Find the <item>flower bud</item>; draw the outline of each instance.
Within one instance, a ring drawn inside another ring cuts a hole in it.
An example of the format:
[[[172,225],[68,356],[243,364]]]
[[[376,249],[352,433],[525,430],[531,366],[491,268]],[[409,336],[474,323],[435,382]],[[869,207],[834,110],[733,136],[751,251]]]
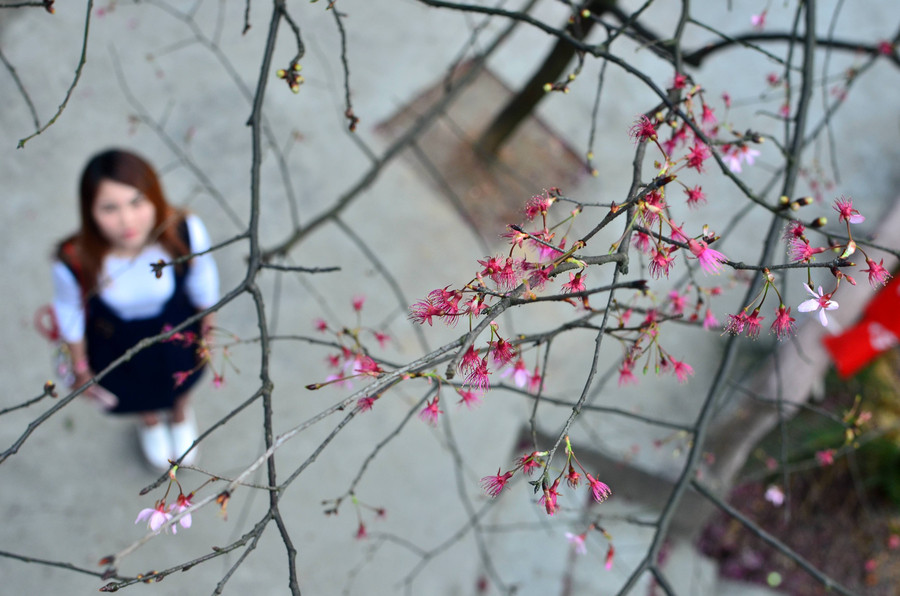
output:
[[[845,250],[840,256],[841,259],[845,259],[851,255],[856,251],[857,246],[854,240],[850,240],[847,245]]]
[[[809,223],[807,227],[812,228],[819,228],[824,227],[827,223],[827,217],[820,217]]]
[[[286,76],[286,71],[283,69],[278,69],[276,72],[276,76],[279,78],[284,79]]]

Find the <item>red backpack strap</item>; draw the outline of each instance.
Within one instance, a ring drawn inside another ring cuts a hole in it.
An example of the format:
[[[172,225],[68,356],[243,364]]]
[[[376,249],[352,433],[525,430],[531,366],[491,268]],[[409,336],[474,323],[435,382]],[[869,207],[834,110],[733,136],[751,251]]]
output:
[[[86,288],[83,268],[75,244],[73,240],[67,240],[60,245],[57,255],[57,257],[73,274],[81,289],[82,295],[86,296]]]

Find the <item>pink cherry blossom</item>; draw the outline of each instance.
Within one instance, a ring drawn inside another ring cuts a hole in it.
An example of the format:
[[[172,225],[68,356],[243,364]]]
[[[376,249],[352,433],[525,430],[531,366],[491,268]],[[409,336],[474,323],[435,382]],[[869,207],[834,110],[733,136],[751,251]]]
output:
[[[586,554],[587,551],[585,543],[586,534],[574,534],[567,531],[565,535],[569,542],[573,545],[576,553],[579,554]]]
[[[545,455],[541,452],[536,451],[522,456],[516,460],[517,467],[521,467],[523,472],[530,477],[534,471],[543,465],[542,455]]]
[[[693,209],[706,202],[706,197],[702,190],[702,186],[696,186],[692,188],[685,188],[685,194],[687,194],[687,205]]]
[[[717,119],[714,114],[714,110],[704,103],[702,106],[702,111],[701,122],[705,125],[709,127],[713,126],[717,123]]]
[[[618,385],[622,386],[630,384],[637,384],[638,380],[633,371],[634,362],[630,358],[626,358],[623,362],[622,366],[619,369],[619,374]]]
[[[457,393],[459,394],[461,398],[458,404],[464,404],[470,409],[476,406],[480,403],[481,399],[481,394],[476,392],[463,389],[457,389]]]
[[[355,537],[358,540],[362,540],[368,537],[367,529],[363,522],[360,520],[358,524],[358,528]]]
[[[502,376],[505,377],[512,375],[515,385],[520,388],[524,387],[528,384],[530,373],[523,359],[519,357],[514,364],[513,369],[507,369]]]
[[[583,281],[585,276],[580,270],[577,274],[569,273],[570,281],[562,285],[562,293],[574,293],[587,290]]]
[[[479,367],[481,359],[474,347],[471,344],[460,361],[459,368],[460,372],[469,373]]]
[[[538,215],[545,215],[552,204],[554,200],[547,196],[533,196],[531,200],[526,204],[525,213],[526,216],[529,221],[533,220]]]
[[[783,239],[788,242],[794,238],[799,238],[804,235],[806,228],[802,222],[795,220],[791,220],[785,227],[783,234]]]
[[[492,356],[494,363],[498,365],[498,368],[508,364],[516,355],[515,348],[509,342],[502,338],[498,338],[498,340],[490,342],[490,347]]]
[[[815,248],[811,247],[805,239],[795,237],[788,240],[788,255],[793,262],[809,262],[814,255],[824,252],[827,248],[821,247]]]
[[[193,504],[190,500],[195,496],[191,493],[187,495],[179,494],[175,503],[172,504],[169,509],[169,513],[173,516],[182,512],[190,508]],[[192,523],[192,518],[190,512],[178,520],[178,523],[185,529],[191,528]],[[176,533],[176,525],[172,525],[173,534]]]
[[[444,311],[429,300],[425,299],[418,302],[410,306],[410,311],[408,317],[411,321],[421,325],[427,322],[431,327],[433,324],[433,317],[439,317],[444,315]]]
[[[820,466],[828,466],[834,464],[834,449],[826,449],[815,452],[815,458],[817,462]]]
[[[134,523],[136,524],[142,521],[147,521],[149,529],[154,532],[158,532],[159,530],[172,516],[167,510],[164,501],[158,501],[154,508],[146,508],[140,511]]]
[[[487,355],[483,359],[479,360],[477,366],[470,370],[466,378],[466,384],[474,388],[486,391],[489,389],[490,382],[489,377],[488,362]]]
[[[596,502],[601,503],[610,497],[612,493],[608,485],[598,480],[589,474],[586,474],[586,478],[590,486],[593,498]]]
[[[552,486],[548,488],[544,484],[543,495],[539,500],[538,503],[544,506],[546,513],[552,516],[560,509],[557,500],[559,495],[558,490],[560,480],[557,477]]]
[[[353,375],[366,375],[375,377],[384,372],[381,368],[371,357],[360,354],[356,358],[353,364],[352,371]]]
[[[527,388],[530,393],[537,394],[540,389],[541,389],[543,378],[537,365],[536,365],[533,371],[530,375]]]
[[[375,338],[381,348],[385,348],[387,344],[391,339],[389,335],[381,332],[373,331],[374,338]]]
[[[178,371],[173,373],[174,387],[177,388],[184,384],[190,375],[191,375],[192,371]]]
[[[839,221],[845,221],[852,224],[858,224],[865,221],[865,217],[860,214],[859,211],[853,208],[852,199],[849,199],[842,196],[840,199],[836,199],[833,207],[839,214]]]
[[[753,28],[760,31],[765,28],[766,22],[767,11],[763,10],[760,14],[757,15],[755,14],[751,16],[751,24]]]
[[[439,399],[437,395],[432,401],[427,403],[426,407],[419,413],[419,418],[431,426],[436,426],[437,424],[438,416],[444,412],[438,409]]]
[[[733,145],[727,145],[723,148],[725,151],[722,158],[731,171],[735,173],[742,173],[742,164],[753,165],[756,157],[760,154],[757,150],[751,148],[744,144],[737,144]]]
[[[790,315],[790,308],[782,304],[778,308],[776,311],[776,317],[771,327],[771,331],[775,333],[777,339],[782,340],[791,335],[793,331],[793,324],[795,320]]]
[[[689,376],[694,374],[693,368],[684,362],[673,359],[672,358],[671,363],[673,367],[673,372],[676,376],[680,384],[681,383],[686,383]]]
[[[820,323],[824,326],[828,326],[828,320],[825,313],[826,310],[836,310],[839,306],[836,301],[831,300],[832,294],[824,294],[821,286],[818,287],[818,292],[813,291],[809,285],[803,284],[807,291],[813,298],[807,300],[801,303],[798,307],[799,312],[813,312],[818,310],[818,316]]]
[[[769,502],[777,507],[781,506],[784,502],[785,496],[781,488],[775,485],[770,485],[767,489],[764,496],[765,500]]]
[[[743,332],[747,322],[748,317],[746,312],[742,311],[737,314],[730,314],[728,315],[724,331],[732,335],[739,335]]]
[[[481,478],[481,485],[488,495],[493,498],[497,497],[501,492],[513,475],[514,471],[509,471],[501,475],[499,468],[497,475],[488,476]]]
[[[528,279],[528,282],[531,288],[538,290],[542,289],[550,279],[550,274],[554,268],[551,264],[545,267],[537,267],[533,269]]]
[[[649,268],[651,274],[654,278],[658,278],[662,276],[668,277],[669,273],[674,262],[674,257],[669,256],[672,249],[668,247],[661,247],[659,248],[654,248],[651,257]]]
[[[668,295],[671,310],[673,314],[678,315],[684,314],[684,308],[685,310],[687,295],[682,295],[676,290],[671,290]]]
[[[761,321],[765,318],[760,315],[760,311],[758,307],[752,311],[752,313],[746,318],[745,323],[748,337],[754,338],[758,337],[761,327]]]
[[[703,173],[703,162],[711,156],[711,154],[707,146],[703,143],[698,141],[692,147],[687,156],[687,167],[695,169],[699,172]]]
[[[892,277],[885,267],[883,267],[883,259],[878,263],[871,259],[866,258],[866,262],[870,268],[862,270],[862,271],[868,274],[869,283],[875,288],[885,285]]]
[[[635,247],[642,252],[646,254],[650,252],[651,248],[651,238],[649,235],[639,231],[638,231],[633,235],[633,239],[632,241]]]
[[[629,135],[638,142],[642,142],[648,140],[656,140],[657,136],[657,132],[652,122],[648,119],[646,115],[641,115],[629,131]]]
[[[718,251],[709,248],[705,241],[689,239],[687,242],[689,248],[692,253],[699,261],[702,268],[706,273],[713,274],[718,274],[723,263],[728,261],[727,257]]]

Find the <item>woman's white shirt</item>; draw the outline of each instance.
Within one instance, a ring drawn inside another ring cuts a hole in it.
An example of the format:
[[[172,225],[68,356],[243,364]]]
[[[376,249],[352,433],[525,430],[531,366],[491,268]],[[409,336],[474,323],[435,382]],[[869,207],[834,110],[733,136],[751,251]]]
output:
[[[161,260],[168,261],[173,258],[160,244],[146,246],[136,257],[126,258],[109,255],[105,257],[100,277],[100,297],[123,320],[143,319],[159,315],[175,291],[175,278],[173,267],[165,267],[159,280],[151,269],[151,264]],[[62,339],[68,343],[83,340],[85,328],[85,313],[79,285],[71,270],[60,261],[53,263],[52,271],[54,290],[53,304]],[[219,297],[219,281],[217,268],[211,253],[192,258],[185,280],[185,289],[192,304],[200,310],[215,304]],[[200,219],[194,215],[187,215],[186,220],[190,241],[190,248],[193,253],[206,251],[211,245],[209,235]]]

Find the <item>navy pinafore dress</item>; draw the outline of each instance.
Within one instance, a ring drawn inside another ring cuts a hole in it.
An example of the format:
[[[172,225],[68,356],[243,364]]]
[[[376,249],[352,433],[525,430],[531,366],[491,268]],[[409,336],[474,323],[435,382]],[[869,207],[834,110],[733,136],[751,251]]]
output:
[[[177,339],[156,344],[144,349],[106,375],[99,384],[118,397],[118,406],[108,411],[119,414],[171,409],[176,398],[189,391],[202,375],[203,368],[199,366],[197,344]],[[95,293],[87,299],[85,307],[86,320],[85,337],[88,360],[92,371],[100,372],[142,339],[159,334],[166,325],[175,326],[196,313],[197,309],[192,305],[185,289],[186,267],[175,267],[175,289],[159,315],[143,319],[123,320]],[[199,321],[180,331],[185,336],[201,337]],[[186,373],[193,370],[182,382],[176,383],[176,373]],[[63,263],[78,277],[78,272],[66,259]],[[186,224],[182,223],[179,232],[187,236]]]

